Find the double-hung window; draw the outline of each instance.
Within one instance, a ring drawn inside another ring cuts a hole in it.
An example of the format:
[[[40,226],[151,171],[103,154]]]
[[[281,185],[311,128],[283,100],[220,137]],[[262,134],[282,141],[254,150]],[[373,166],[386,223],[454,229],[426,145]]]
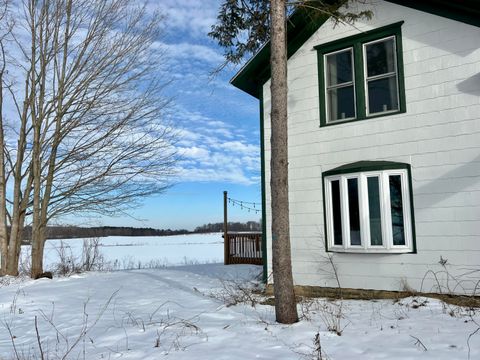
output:
[[[327,78],[326,90],[328,117],[334,120],[342,120],[355,119],[356,115],[353,63],[353,48],[348,48],[326,55],[326,70]]]
[[[401,35],[401,28],[402,22],[384,27],[314,47],[318,52],[320,96],[320,118],[322,126],[386,115],[405,112],[406,108],[405,103]]]
[[[411,193],[410,168],[408,164],[388,162],[359,162],[328,171],[323,174],[325,217],[325,223],[327,250],[343,252],[386,252],[401,253],[414,251],[414,234],[412,198]]]

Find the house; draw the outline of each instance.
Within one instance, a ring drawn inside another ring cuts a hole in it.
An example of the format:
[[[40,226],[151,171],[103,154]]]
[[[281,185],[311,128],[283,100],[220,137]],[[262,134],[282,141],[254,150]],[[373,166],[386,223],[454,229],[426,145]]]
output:
[[[480,289],[480,6],[477,0],[447,1],[391,0],[357,5],[373,10],[373,19],[358,21],[354,26],[333,24],[332,18],[311,19],[299,10],[290,19],[288,31],[288,88],[289,188],[292,264],[295,285],[350,288],[355,289],[398,290],[410,289],[426,292],[478,293]],[[262,180],[266,242],[265,277],[271,273],[270,148],[270,112],[269,49],[268,43],[245,65],[231,81],[233,85],[259,99],[260,106],[262,159]]]

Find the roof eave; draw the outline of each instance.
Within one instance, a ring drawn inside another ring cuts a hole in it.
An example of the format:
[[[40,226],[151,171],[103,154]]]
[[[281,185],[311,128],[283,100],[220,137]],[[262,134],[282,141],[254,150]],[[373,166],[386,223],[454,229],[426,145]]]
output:
[[[480,8],[474,4],[479,0],[457,0],[452,2],[451,0],[386,0],[386,1],[455,20],[475,26],[480,27]],[[230,81],[232,85],[249,94],[256,98],[260,99],[260,88],[270,77],[270,42],[267,42],[237,73]],[[287,30],[288,46],[288,58],[290,58],[316,30],[328,20],[328,16],[314,18],[308,17],[306,10],[297,10],[289,19]]]
[[[232,85],[257,98],[260,98],[260,88],[270,77],[270,43],[268,40],[260,49],[238,72],[230,81]],[[319,27],[328,20],[329,16],[320,16],[312,17],[308,15],[308,11],[302,9],[296,11],[289,19],[287,26],[287,36],[288,40],[287,53],[287,58],[290,58]]]
[[[432,14],[461,22],[478,27],[480,27],[480,8],[478,0],[421,0],[423,1],[415,0],[386,0],[386,1]]]

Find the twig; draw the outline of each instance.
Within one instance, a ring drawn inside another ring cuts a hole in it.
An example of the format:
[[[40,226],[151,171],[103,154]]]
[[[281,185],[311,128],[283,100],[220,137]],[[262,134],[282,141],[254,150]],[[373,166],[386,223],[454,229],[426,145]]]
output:
[[[38,324],[37,316],[35,316],[35,328],[37,340],[38,345],[40,353],[40,359],[43,360],[45,359],[43,349],[41,343],[41,338],[39,333]]]
[[[155,309],[149,316],[149,323],[147,324],[152,324],[153,322],[153,318],[160,309],[165,305],[169,303],[172,303],[180,307],[185,307],[180,304],[180,303],[173,301],[171,301],[169,300],[164,302]]]
[[[421,348],[423,351],[427,351],[428,350],[421,340],[418,338],[414,336],[410,335],[409,336],[416,340],[415,345],[421,347]]]
[[[322,352],[322,348],[320,338],[320,334],[321,333],[317,332],[314,338],[314,347],[315,345],[314,352],[314,356],[316,356],[316,360],[323,360]]]
[[[328,258],[330,265],[331,263],[332,268],[339,291],[340,299],[343,299],[342,287],[341,286],[339,278],[338,271],[336,264],[333,261],[333,255],[329,253],[328,254]]]
[[[468,360],[470,360],[471,353],[470,342],[471,337],[472,337],[480,331],[480,327],[479,326],[476,330],[469,335],[467,340],[468,352]]]
[[[5,324],[10,336],[10,340],[11,340],[15,355],[16,360],[20,360],[19,354],[18,354],[15,342],[15,337],[12,333],[10,326],[7,324]]]

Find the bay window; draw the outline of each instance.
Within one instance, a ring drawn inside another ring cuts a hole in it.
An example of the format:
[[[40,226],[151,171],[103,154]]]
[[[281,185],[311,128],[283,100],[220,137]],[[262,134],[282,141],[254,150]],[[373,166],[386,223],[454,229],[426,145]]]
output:
[[[345,252],[414,252],[414,246],[413,205],[412,201],[410,168],[407,164],[388,162],[362,162],[352,164],[328,171],[323,174],[325,223],[327,250]]]

